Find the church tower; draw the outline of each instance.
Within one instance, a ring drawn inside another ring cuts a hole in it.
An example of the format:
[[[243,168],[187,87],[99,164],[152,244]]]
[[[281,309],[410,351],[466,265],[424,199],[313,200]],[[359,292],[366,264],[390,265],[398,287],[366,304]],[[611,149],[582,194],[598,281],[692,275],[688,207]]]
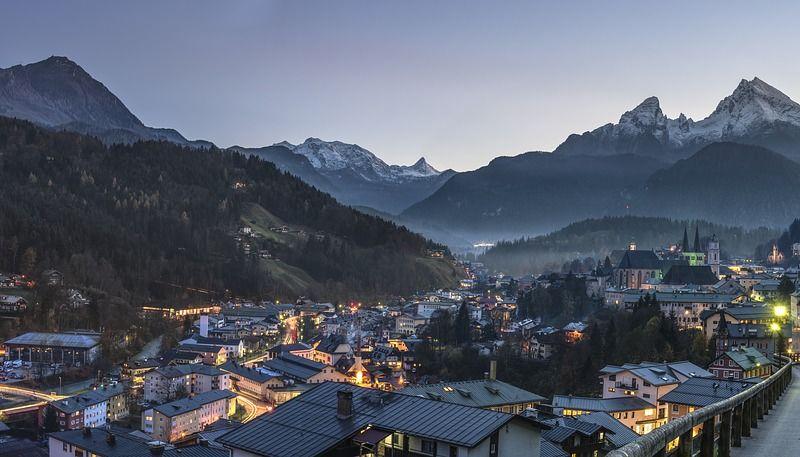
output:
[[[708,242],[707,247],[707,263],[711,268],[715,275],[719,276],[720,270],[720,251],[719,242],[714,233]]]

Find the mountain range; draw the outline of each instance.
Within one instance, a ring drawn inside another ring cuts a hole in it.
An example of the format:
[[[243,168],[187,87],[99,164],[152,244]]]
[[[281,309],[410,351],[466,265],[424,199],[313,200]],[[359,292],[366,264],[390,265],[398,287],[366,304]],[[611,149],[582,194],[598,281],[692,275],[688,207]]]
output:
[[[732,93],[719,102],[715,110],[707,117],[699,121],[695,121],[681,113],[676,119],[667,118],[661,110],[658,98],[650,96],[633,109],[623,114],[617,124],[608,124],[586,133],[571,135],[553,152],[567,154],[611,155],[629,153],[649,155],[670,161],[685,157],[713,142],[735,142],[764,146],[795,159],[800,158],[800,105],[778,90],[758,78],[749,81],[743,79]]]
[[[120,99],[76,63],[65,57],[54,56],[39,62],[0,69],[0,116],[23,119],[54,130],[66,130],[95,136],[107,144],[129,144],[142,140],[166,141],[195,148],[206,148],[212,146],[211,142],[200,140],[190,141],[174,129],[147,127],[131,112]],[[440,172],[432,167],[422,158],[412,166],[389,165],[369,151],[356,145],[335,141],[330,142],[310,138],[298,146],[283,142],[268,147],[254,148],[232,147],[237,151],[273,162],[279,168],[300,178],[348,205],[371,207],[383,212],[397,213],[429,195],[455,173],[451,170]]]
[[[711,222],[748,227],[788,225],[800,210],[787,195],[800,193],[796,161],[800,159],[800,105],[759,78],[744,80],[706,118],[696,121],[682,114],[673,119],[663,114],[657,97],[650,97],[621,116],[620,120],[568,138],[552,152],[530,152],[511,157],[499,157],[477,170],[461,173],[434,170],[423,158],[411,166],[390,165],[368,150],[355,144],[310,138],[300,144],[282,142],[259,148],[232,146],[231,150],[264,159],[349,206],[406,226],[439,241],[460,246],[479,240],[500,240],[546,233],[585,218],[627,215],[667,216],[673,218],[702,218]],[[0,69],[0,115],[25,119],[50,129],[75,131],[99,137],[105,144],[130,143],[141,140],[162,140],[195,148],[212,148],[210,141],[189,141],[175,130],[147,127],[113,94],[69,58],[52,57],[41,62]]]
[[[0,116],[0,245],[8,253],[0,256],[0,270],[34,274],[53,267],[64,274],[65,282],[89,288],[93,295],[117,297],[131,303],[194,298],[222,297],[228,291],[238,296],[260,296],[286,300],[299,296],[337,300],[411,294],[414,290],[452,286],[460,274],[448,259],[434,258],[429,253],[443,248],[402,227],[355,210],[258,158],[215,148],[191,148],[164,141],[106,145],[89,136],[47,129],[29,122]]]
[[[297,146],[285,141],[264,148],[246,148],[235,146],[231,149],[250,155],[254,155],[274,163],[281,169],[301,178],[319,189],[329,193],[344,203],[354,206],[364,206],[391,214],[396,214],[433,193],[454,174],[454,170],[438,171],[421,158],[412,166],[389,165],[371,152],[357,145],[334,141],[325,141],[315,138],[309,138]]]
[[[696,122],[682,115],[673,120],[662,114],[657,97],[651,97],[622,115],[618,123],[605,125],[589,132],[571,135],[551,153],[540,152],[496,159],[480,169],[456,175],[429,197],[405,210],[399,217],[412,221],[424,221],[469,239],[505,239],[545,233],[584,218],[633,214],[688,218],[702,218],[714,222],[748,227],[765,226],[786,226],[800,211],[800,206],[786,196],[800,193],[800,183],[795,175],[800,155],[800,106],[787,96],[758,78],[742,81],[730,96],[724,98],[707,118]]]

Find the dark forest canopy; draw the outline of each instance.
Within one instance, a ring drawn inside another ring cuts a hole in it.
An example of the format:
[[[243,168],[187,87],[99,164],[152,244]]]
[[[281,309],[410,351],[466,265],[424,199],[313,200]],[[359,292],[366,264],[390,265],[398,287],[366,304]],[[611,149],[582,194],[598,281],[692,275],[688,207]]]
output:
[[[223,293],[269,298],[277,294],[301,293],[331,298],[405,293],[420,288],[448,285],[457,275],[448,261],[427,258],[428,249],[439,247],[404,228],[343,206],[327,195],[259,159],[217,149],[194,150],[163,142],[144,142],[106,147],[96,139],[71,133],[49,131],[24,121],[0,118],[0,271],[38,273],[51,267],[63,272],[68,283],[89,287],[131,301],[173,298],[157,285],[166,283]],[[248,256],[233,238],[248,212],[254,208],[293,227],[300,233],[288,242],[266,236],[259,238]],[[288,272],[303,276],[311,290],[297,291],[286,285]],[[269,251],[276,260],[267,261],[257,255],[258,251]]]

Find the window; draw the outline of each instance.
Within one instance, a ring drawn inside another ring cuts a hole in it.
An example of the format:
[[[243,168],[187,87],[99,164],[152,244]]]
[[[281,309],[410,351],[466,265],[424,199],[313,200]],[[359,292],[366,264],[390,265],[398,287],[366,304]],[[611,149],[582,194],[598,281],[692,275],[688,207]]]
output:
[[[450,446],[449,449],[449,457],[458,457],[458,448],[455,446]]]
[[[68,446],[66,442],[63,442],[62,444],[62,448],[64,452],[67,452],[68,448],[67,446]]]
[[[679,405],[675,404],[673,404],[672,407],[672,411],[676,413],[679,412]]]
[[[643,398],[650,398],[650,394],[648,393],[643,393]]]
[[[609,380],[614,381],[616,381],[616,375],[610,375],[609,378]]]
[[[430,440],[421,440],[421,450],[423,453],[430,454],[434,454],[435,452],[435,442]]]

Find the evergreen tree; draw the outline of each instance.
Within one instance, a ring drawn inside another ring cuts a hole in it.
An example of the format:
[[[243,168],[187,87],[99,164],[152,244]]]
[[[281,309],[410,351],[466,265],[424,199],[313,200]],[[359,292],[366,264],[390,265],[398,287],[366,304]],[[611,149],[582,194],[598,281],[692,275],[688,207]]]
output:
[[[454,331],[455,341],[457,345],[462,345],[469,344],[471,340],[470,327],[470,318],[468,306],[469,306],[465,300],[460,306],[454,322]]]

